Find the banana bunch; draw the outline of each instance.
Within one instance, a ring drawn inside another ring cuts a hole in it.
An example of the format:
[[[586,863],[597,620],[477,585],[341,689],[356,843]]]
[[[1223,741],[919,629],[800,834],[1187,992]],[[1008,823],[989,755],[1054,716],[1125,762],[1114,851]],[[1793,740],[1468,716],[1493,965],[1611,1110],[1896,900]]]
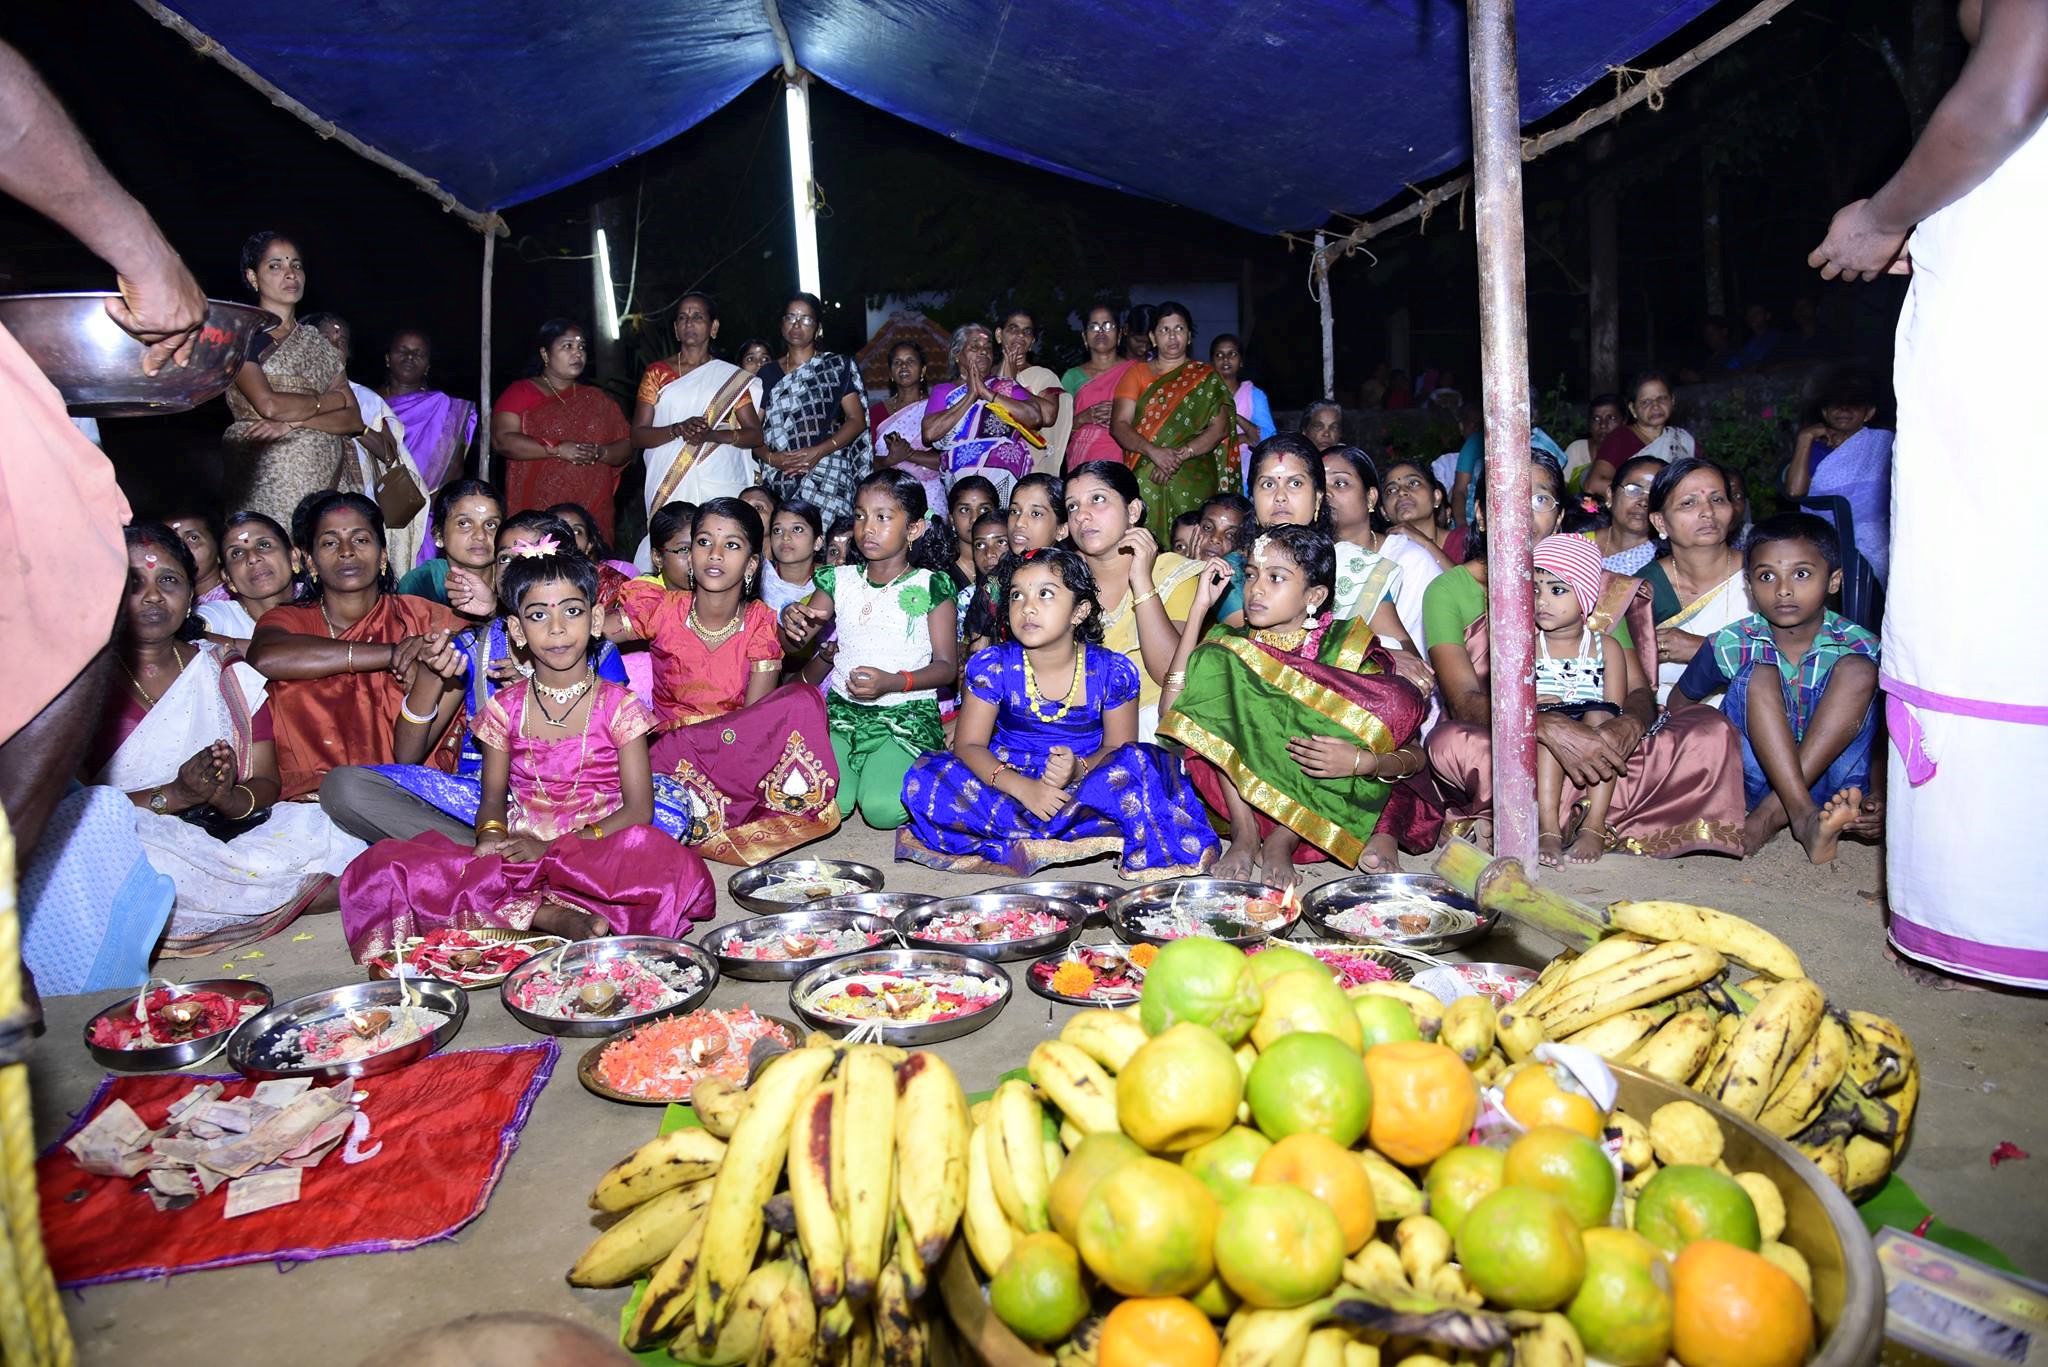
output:
[[[1612,1060],[1693,1088],[1796,1145],[1854,1197],[1880,1186],[1902,1148],[1919,1092],[1918,1058],[1902,1030],[1882,1016],[1833,1007],[1788,946],[1767,931],[1732,914],[1678,902],[1617,902],[1600,915],[1605,934],[1582,953],[1558,955],[1520,999],[1500,1012],[1491,1032],[1501,1052],[1517,1063],[1546,1040],[1581,1046]],[[1730,980],[1732,964],[1754,973],[1740,984]]]
[[[966,1099],[952,1071],[937,1055],[872,1044],[843,1045],[821,1035],[769,1061],[749,1089],[706,1079],[692,1098],[704,1128],[673,1131],[642,1146],[603,1175],[590,1201],[594,1209],[625,1214],[597,1238],[568,1275],[574,1286],[619,1286],[645,1274],[649,1281],[624,1338],[636,1350],[668,1344],[675,1357],[713,1367],[763,1363],[921,1364],[937,1312],[923,1298],[968,1204],[970,1124]]]

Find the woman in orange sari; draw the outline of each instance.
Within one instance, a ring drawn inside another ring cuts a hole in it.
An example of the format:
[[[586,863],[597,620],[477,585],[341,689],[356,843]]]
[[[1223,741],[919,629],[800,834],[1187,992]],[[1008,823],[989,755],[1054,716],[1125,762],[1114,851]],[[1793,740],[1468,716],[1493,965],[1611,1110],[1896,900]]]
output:
[[[1170,545],[1174,520],[1219,492],[1236,489],[1234,462],[1223,445],[1235,422],[1234,396],[1210,366],[1191,357],[1195,329],[1188,308],[1168,300],[1157,306],[1150,333],[1153,355],[1146,363],[1130,365],[1116,384],[1111,430],[1137,476],[1149,530],[1161,545]]]
[[[314,796],[327,772],[339,766],[392,764],[394,727],[414,670],[422,659],[446,647],[453,633],[466,623],[448,608],[425,599],[397,594],[384,543],[384,522],[376,505],[359,493],[329,492],[302,504],[293,535],[308,556],[307,583],[298,602],[270,609],[257,623],[247,653],[247,662],[267,679],[282,800]],[[454,753],[441,745],[428,760],[437,767],[452,768]]]
[[[554,319],[543,324],[537,337],[538,369],[533,377],[513,382],[498,398],[491,419],[491,443],[507,460],[504,482],[507,512],[541,508],[572,501],[589,510],[604,542],[614,541],[614,507],[621,470],[634,457],[630,427],[618,404],[600,388],[576,383],[588,360],[584,330],[570,320]]]

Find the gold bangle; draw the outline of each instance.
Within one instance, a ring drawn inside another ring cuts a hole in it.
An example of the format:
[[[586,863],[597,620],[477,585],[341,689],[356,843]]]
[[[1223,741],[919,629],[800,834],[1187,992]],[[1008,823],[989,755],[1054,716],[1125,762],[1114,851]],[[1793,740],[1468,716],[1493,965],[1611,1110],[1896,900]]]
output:
[[[252,790],[245,785],[237,784],[230,791],[243,791],[247,795],[249,804],[246,810],[236,819],[244,820],[253,815],[257,807],[257,803]]]
[[[348,643],[345,656],[346,672],[352,675],[356,672],[353,663],[353,643]]]
[[[1163,686],[1163,690],[1180,690],[1185,688],[1187,676],[1185,671],[1172,671],[1166,676]]]
[[[1364,748],[1355,746],[1354,763],[1351,772],[1352,776],[1359,776],[1362,764],[1366,752]]]
[[[1145,602],[1159,597],[1159,590],[1156,586],[1144,594],[1134,598],[1129,609],[1133,612]]]
[[[480,840],[488,834],[509,835],[509,829],[505,822],[494,820],[486,820],[477,823],[474,832],[476,839]]]
[[[582,829],[588,833],[587,838],[595,840],[602,840],[607,834],[601,824],[597,822],[589,822]]]

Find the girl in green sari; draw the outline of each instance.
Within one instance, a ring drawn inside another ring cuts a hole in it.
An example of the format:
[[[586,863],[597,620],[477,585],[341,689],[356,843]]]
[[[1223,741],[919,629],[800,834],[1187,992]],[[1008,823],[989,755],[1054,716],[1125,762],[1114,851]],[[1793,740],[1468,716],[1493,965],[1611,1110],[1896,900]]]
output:
[[[1366,854],[1374,867],[1392,867],[1394,843],[1425,848],[1434,841],[1436,819],[1410,801],[1389,810],[1399,780],[1418,773],[1425,764],[1417,734],[1428,705],[1419,691],[1397,676],[1366,619],[1334,620],[1326,612],[1334,587],[1334,551],[1328,536],[1309,526],[1277,526],[1251,547],[1243,628],[1217,627],[1204,639],[1199,625],[1232,579],[1228,563],[1213,559],[1204,568],[1178,652],[1165,682],[1159,735],[1186,746],[1188,774],[1206,802],[1229,819],[1231,847],[1214,874],[1288,887],[1295,881],[1294,865],[1330,857],[1350,867]]]
[[[1195,330],[1187,307],[1169,300],[1158,307],[1151,328],[1152,357],[1146,362],[1129,366],[1117,384],[1110,430],[1136,475],[1146,508],[1146,525],[1160,545],[1171,545],[1171,525],[1183,513],[1197,508],[1217,492],[1238,492],[1234,455],[1224,443],[1236,420],[1233,395],[1214,369],[1190,355]]]

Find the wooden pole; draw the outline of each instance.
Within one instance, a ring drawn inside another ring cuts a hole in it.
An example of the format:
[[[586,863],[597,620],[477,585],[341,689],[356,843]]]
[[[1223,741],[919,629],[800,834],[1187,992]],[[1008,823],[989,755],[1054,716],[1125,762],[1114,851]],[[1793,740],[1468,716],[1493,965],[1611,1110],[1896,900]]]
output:
[[[1318,231],[1315,242],[1315,261],[1316,291],[1319,303],[1322,351],[1322,398],[1334,401],[1334,376],[1335,370],[1333,305],[1330,292],[1326,233]]]
[[[1536,867],[1534,636],[1530,559],[1532,547],[1530,429],[1521,144],[1514,0],[1469,0],[1467,10],[1474,159],[1486,462],[1489,631],[1495,853]]]
[[[489,480],[492,467],[493,447],[491,438],[492,382],[493,287],[495,256],[496,233],[487,231],[484,236],[480,316],[480,386],[479,415],[481,443],[478,465],[478,476]]]

